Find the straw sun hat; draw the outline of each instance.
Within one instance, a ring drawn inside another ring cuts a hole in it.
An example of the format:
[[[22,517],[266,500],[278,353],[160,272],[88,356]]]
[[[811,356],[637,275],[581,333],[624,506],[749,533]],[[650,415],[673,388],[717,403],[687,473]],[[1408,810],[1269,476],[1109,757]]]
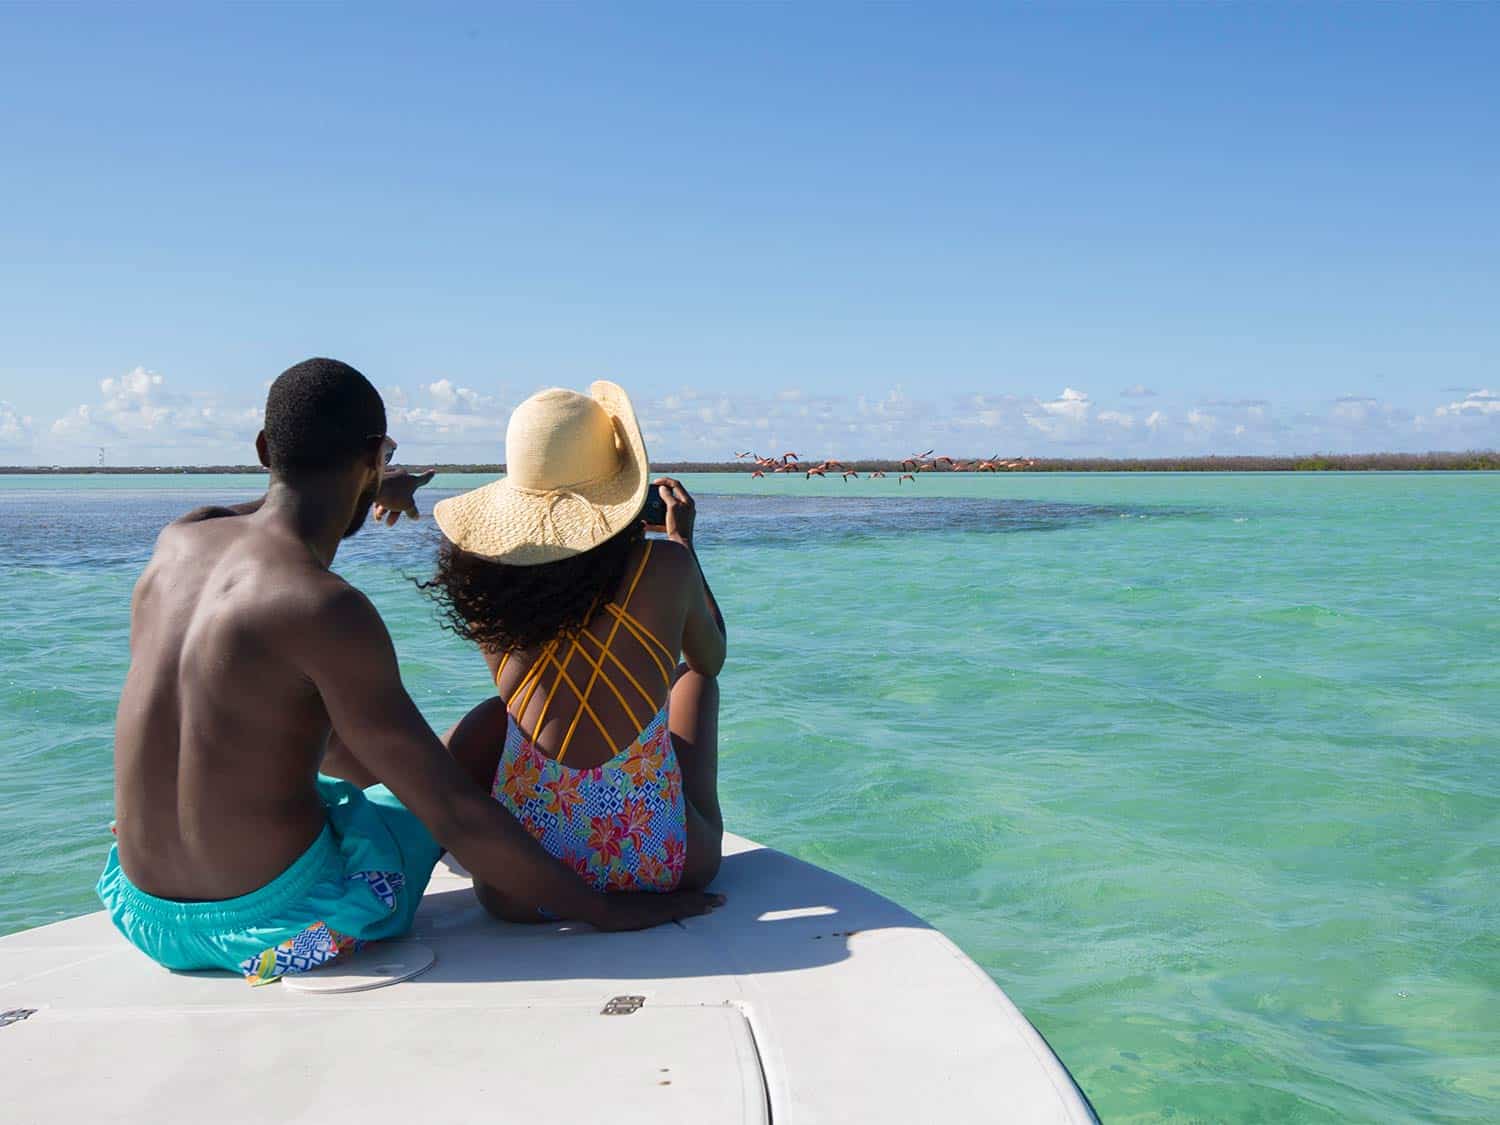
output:
[[[559,387],[539,392],[520,404],[510,416],[506,434],[506,476],[465,494],[438,502],[433,517],[446,537],[464,551],[510,565],[540,565],[582,553],[622,531],[640,516],[650,479],[645,443],[626,391],[610,381],[592,383],[589,396]]]

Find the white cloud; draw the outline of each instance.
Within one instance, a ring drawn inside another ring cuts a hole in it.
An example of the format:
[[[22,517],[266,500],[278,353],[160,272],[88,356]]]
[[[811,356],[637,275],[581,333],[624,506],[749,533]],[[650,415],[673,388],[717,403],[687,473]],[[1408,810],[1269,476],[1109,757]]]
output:
[[[1055,439],[1066,439],[1079,437],[1087,421],[1092,403],[1085,393],[1068,386],[1056,400],[1036,402],[1033,410],[1024,413],[1028,424],[1048,437]]]
[[[48,429],[44,446],[57,457],[76,463],[92,463],[95,448],[104,447],[108,461],[113,464],[218,461],[240,462],[250,460],[253,440],[261,425],[261,411],[258,407],[225,405],[213,394],[181,394],[170,389],[164,376],[141,366],[122,375],[103,378],[99,383],[100,399],[79,405],[55,420]]]
[[[1132,429],[1137,421],[1134,416],[1127,413],[1115,411],[1101,411],[1097,416],[1100,422],[1117,425],[1126,429]]]
[[[1351,422],[1361,422],[1370,417],[1372,413],[1379,410],[1380,405],[1376,399],[1366,396],[1342,396],[1334,402],[1331,413],[1336,418]]]
[[[1500,395],[1489,389],[1480,389],[1469,392],[1463,399],[1437,408],[1435,412],[1436,416],[1478,417],[1500,414]]]
[[[457,384],[447,377],[419,385],[416,395],[409,395],[398,385],[383,393],[386,402],[389,430],[403,444],[403,457],[431,460],[449,457],[478,461],[499,461],[503,455],[504,431],[513,404],[503,396],[489,394]]]
[[[1122,397],[1139,398],[1156,397],[1156,392],[1142,384],[1138,383],[1124,389],[1120,393]]]
[[[481,412],[495,401],[470,388],[455,385],[448,378],[443,378],[421,388],[437,403],[437,409],[445,413],[454,414],[476,414]]]
[[[1159,430],[1169,422],[1168,416],[1159,410],[1155,410],[1145,419],[1145,425],[1153,431]]]
[[[11,456],[30,453],[34,439],[33,420],[31,416],[22,414],[10,403],[0,399],[0,450]]]

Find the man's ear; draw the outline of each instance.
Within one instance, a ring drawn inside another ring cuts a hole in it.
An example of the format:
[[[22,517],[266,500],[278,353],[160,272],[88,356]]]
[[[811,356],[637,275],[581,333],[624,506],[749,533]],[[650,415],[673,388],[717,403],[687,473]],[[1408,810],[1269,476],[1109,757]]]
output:
[[[257,434],[255,441],[255,446],[260,465],[266,468],[270,469],[269,453],[267,440],[264,429]]]

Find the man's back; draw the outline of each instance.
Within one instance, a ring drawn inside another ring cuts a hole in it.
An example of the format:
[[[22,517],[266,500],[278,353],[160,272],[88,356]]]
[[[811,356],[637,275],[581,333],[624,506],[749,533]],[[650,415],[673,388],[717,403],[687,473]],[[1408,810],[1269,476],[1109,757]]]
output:
[[[303,542],[252,515],[222,514],[219,518],[189,517],[165,529],[135,591],[132,604],[131,659],[116,724],[116,812],[121,865],[132,882],[148,893],[171,899],[214,900],[238,896],[268,883],[313,842],[326,820],[313,783],[330,724],[318,692],[288,655],[301,623],[316,615],[316,604],[344,584],[319,565]]]

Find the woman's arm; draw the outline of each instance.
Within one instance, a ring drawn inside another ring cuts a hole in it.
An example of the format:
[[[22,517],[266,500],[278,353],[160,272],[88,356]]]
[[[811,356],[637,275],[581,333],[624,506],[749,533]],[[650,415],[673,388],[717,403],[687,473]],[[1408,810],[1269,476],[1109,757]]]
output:
[[[722,614],[712,594],[693,545],[693,536],[696,514],[696,503],[678,480],[663,477],[653,482],[665,502],[667,510],[665,529],[669,540],[683,547],[692,562],[691,577],[683,583],[685,610],[682,644],[683,656],[689,667],[705,676],[717,676],[725,662],[727,631]]]

